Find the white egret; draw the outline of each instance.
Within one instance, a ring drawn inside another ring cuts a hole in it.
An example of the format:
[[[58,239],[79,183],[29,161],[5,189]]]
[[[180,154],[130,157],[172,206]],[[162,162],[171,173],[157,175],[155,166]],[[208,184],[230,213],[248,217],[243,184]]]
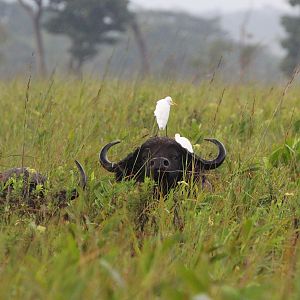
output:
[[[166,136],[167,134],[167,125],[169,117],[170,109],[171,105],[175,105],[175,104],[170,96],[169,96],[165,98],[158,101],[157,100],[156,108],[154,112],[154,117],[155,115],[158,126],[159,130],[165,130],[166,128]]]
[[[175,133],[175,141],[180,144],[183,148],[187,149],[190,153],[194,153],[192,144],[191,143],[187,138],[179,136],[181,135],[177,133],[176,135]]]

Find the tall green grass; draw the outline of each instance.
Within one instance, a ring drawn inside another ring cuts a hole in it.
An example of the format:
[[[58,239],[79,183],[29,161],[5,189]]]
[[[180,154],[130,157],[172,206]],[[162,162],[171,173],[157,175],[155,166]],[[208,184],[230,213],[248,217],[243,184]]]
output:
[[[298,223],[300,216],[299,170],[300,148],[300,90],[292,85],[286,87],[228,86],[213,82],[195,85],[172,82],[133,82],[81,80],[55,78],[45,82],[32,81],[28,89],[24,81],[0,82],[0,171],[23,164],[42,172],[49,177],[49,189],[71,188],[77,181],[74,159],[78,159],[84,166],[89,177],[88,189],[67,207],[55,212],[52,217],[37,218],[35,213],[14,210],[7,203],[0,208],[0,299],[296,299],[300,298]],[[214,186],[214,193],[205,192],[197,185],[188,187],[183,183],[164,199],[153,198],[151,181],[138,186],[131,182],[115,183],[113,176],[102,169],[98,162],[98,153],[103,144],[119,138],[123,142],[111,150],[111,160],[119,160],[153,134],[155,101],[170,94],[178,105],[172,109],[168,127],[169,137],[178,132],[192,141],[198,154],[207,157],[215,155],[215,148],[202,140],[206,137],[216,137],[226,145],[228,155],[223,167],[207,175]],[[45,209],[51,207],[53,199],[48,195]],[[28,103],[25,112],[26,91]]]

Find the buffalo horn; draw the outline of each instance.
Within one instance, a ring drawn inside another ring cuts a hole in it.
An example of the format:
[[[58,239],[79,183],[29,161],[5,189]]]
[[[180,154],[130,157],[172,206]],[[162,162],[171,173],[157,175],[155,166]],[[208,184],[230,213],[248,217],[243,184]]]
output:
[[[99,161],[102,166],[108,171],[110,172],[114,172],[115,168],[116,168],[116,164],[109,161],[107,157],[107,154],[110,148],[115,145],[120,143],[120,141],[118,140],[110,143],[109,143],[101,149],[99,156]]]
[[[218,155],[215,159],[211,160],[206,160],[196,156],[196,160],[200,161],[201,165],[204,170],[210,170],[218,168],[224,161],[226,157],[226,150],[223,144],[219,141],[215,139],[211,138],[206,138],[205,140],[210,142],[218,146],[219,151]]]
[[[80,175],[80,185],[83,190],[86,188],[87,182],[87,177],[83,167],[82,166],[76,159],[75,162],[75,163],[79,171]]]

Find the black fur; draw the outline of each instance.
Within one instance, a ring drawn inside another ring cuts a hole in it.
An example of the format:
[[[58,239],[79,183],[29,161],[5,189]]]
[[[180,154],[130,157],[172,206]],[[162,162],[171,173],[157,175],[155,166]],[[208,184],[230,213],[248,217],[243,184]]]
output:
[[[155,137],[149,139],[124,159],[115,164],[111,163],[106,157],[106,153],[110,147],[105,146],[100,153],[100,162],[106,169],[115,173],[116,181],[135,179],[138,182],[143,182],[146,177],[151,177],[161,188],[164,193],[167,193],[170,188],[173,188],[182,180],[188,181],[192,179],[196,181],[202,180],[205,181],[203,171],[219,167],[223,162],[226,155],[226,151],[223,145],[217,141],[219,148],[218,160],[213,161],[206,161],[189,152],[174,140],[166,137]],[[113,142],[110,146],[114,145],[119,142]],[[216,140],[209,140],[216,144]]]
[[[48,179],[40,173],[36,171],[29,168],[23,167],[25,168],[13,168],[6,171],[0,173],[0,183],[3,187],[1,198],[4,198],[11,193],[14,187],[9,181],[14,178],[18,180],[22,180],[23,185],[22,188],[22,194],[23,198],[31,199],[31,200],[37,197],[42,198],[45,196],[43,190]],[[65,190],[60,191],[56,194],[54,198],[60,202],[66,201],[69,197],[71,201],[72,200],[78,197],[78,192],[76,188],[69,193]],[[80,185],[84,189],[86,185],[86,176],[84,170],[79,162],[75,161],[81,176],[81,180]],[[35,191],[38,185],[41,185],[43,188],[37,195]],[[70,194],[70,197],[67,195]]]

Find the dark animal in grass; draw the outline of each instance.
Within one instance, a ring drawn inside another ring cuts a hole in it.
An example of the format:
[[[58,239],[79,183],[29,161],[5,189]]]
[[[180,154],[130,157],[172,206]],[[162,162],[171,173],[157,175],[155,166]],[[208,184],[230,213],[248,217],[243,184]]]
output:
[[[34,201],[38,198],[44,198],[44,194],[43,190],[46,184],[47,178],[40,173],[36,171],[26,167],[22,168],[13,168],[6,171],[0,173],[0,184],[2,187],[2,192],[0,192],[0,200],[6,200],[14,190],[13,180],[21,180],[22,182],[21,194],[22,198],[27,199],[30,207],[35,207],[36,201]],[[73,200],[79,196],[77,188],[75,188],[69,192],[66,190],[61,190],[52,197],[58,202],[59,206],[64,206],[64,205],[68,199]],[[85,189],[87,182],[87,177],[83,168],[81,164],[76,160],[75,162],[80,174],[80,182],[79,184],[82,189]],[[37,186],[43,187],[37,191]]]
[[[151,177],[160,188],[161,192],[165,195],[172,188],[176,186],[178,182],[185,180],[186,181],[193,180],[197,181],[202,180],[203,187],[207,183],[204,173],[206,171],[215,169],[222,165],[226,157],[226,150],[223,144],[217,140],[209,138],[210,139],[204,139],[218,146],[219,152],[216,158],[212,160],[206,160],[188,151],[173,139],[165,137],[154,137],[149,139],[124,159],[117,163],[110,162],[107,156],[108,150],[113,146],[121,142],[115,141],[108,144],[101,149],[99,156],[99,160],[101,164],[107,171],[115,173],[116,181],[135,179],[138,182],[143,182],[146,177]]]

